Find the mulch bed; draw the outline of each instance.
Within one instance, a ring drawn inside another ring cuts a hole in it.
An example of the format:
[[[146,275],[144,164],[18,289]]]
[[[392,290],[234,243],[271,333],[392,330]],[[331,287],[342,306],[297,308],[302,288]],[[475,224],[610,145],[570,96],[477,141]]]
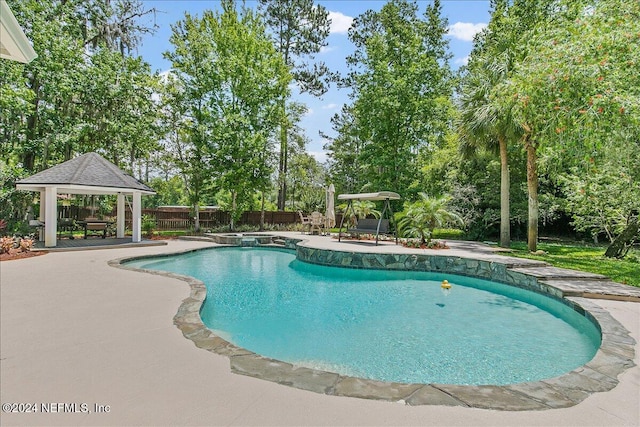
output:
[[[6,261],[15,260],[34,257],[37,256],[44,255],[48,253],[48,251],[33,251],[25,252],[13,250],[8,253],[4,253],[0,254],[0,261]]]
[[[444,249],[449,249],[451,248],[445,244],[447,243],[437,242],[435,243],[430,246],[425,244],[421,244],[420,246],[411,245],[406,243],[407,242],[402,242],[402,246],[410,248],[421,249],[431,249],[435,250]]]
[[[410,244],[405,241],[400,241],[400,244],[404,247],[416,249],[432,249],[436,250],[441,249],[450,249],[446,242],[440,241],[432,241],[431,245],[422,244],[418,246],[414,244]],[[359,241],[357,240],[366,241],[375,241],[375,237],[371,236],[362,236],[358,237],[346,236],[342,236],[340,240],[352,240]],[[338,239],[337,235],[331,237],[334,239]],[[386,239],[380,239],[380,241],[389,241]]]

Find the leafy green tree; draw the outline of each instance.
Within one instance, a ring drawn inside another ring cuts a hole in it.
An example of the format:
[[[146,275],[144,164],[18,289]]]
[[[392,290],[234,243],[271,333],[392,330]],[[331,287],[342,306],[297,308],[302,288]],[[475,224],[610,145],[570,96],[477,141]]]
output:
[[[151,13],[140,0],[9,0],[8,3],[38,54],[37,58],[27,65],[11,61],[0,61],[0,167],[3,173],[10,171],[11,178],[2,181],[2,204],[11,225],[17,231],[31,212],[32,194],[14,191],[15,180],[88,151],[98,151],[132,174],[154,148],[156,139],[154,125],[156,110],[150,98],[156,84],[147,64],[129,55],[139,40],[139,35],[154,30],[141,22],[141,18]]]
[[[420,199],[407,205],[405,211],[399,214],[400,219],[398,223],[401,235],[409,237],[415,237],[420,238],[420,244],[431,244],[431,237],[435,228],[444,226],[447,224],[462,224],[463,220],[459,215],[448,208],[449,197],[441,197],[435,198],[429,197],[426,193],[420,192]]]
[[[179,175],[175,175],[167,179],[158,177],[154,178],[149,181],[149,186],[156,191],[156,195],[148,196],[143,198],[143,208],[154,208],[165,205],[176,206],[187,205],[188,201],[185,197],[185,191],[183,181]]]
[[[123,165],[130,171],[135,171],[137,163],[148,158],[150,154],[158,149],[157,108],[152,95],[160,89],[157,77],[151,74],[150,66],[139,58],[124,57],[120,52],[103,49],[92,55],[91,66],[85,70],[81,91],[76,97],[83,104],[82,123],[77,126],[78,136],[77,141],[69,137],[59,149],[67,160],[74,152],[99,151],[116,164]]]
[[[527,56],[516,68],[509,84],[503,88],[505,97],[512,100],[514,115],[525,132],[524,141],[530,160],[530,195],[535,194],[537,174],[534,161],[540,149],[560,151],[565,165],[591,163],[597,165],[592,172],[597,176],[603,168],[627,163],[627,159],[621,158],[622,153],[628,153],[621,147],[637,142],[640,110],[640,79],[634,68],[640,53],[638,40],[640,9],[639,3],[616,0],[605,0],[594,3],[586,2],[561,2],[562,7],[553,16],[553,20],[541,21],[527,36]],[[631,186],[626,186],[625,194],[633,195],[636,190]],[[637,179],[632,169],[625,168],[626,172]],[[590,182],[607,182],[602,176]],[[631,210],[637,212],[637,206]]]
[[[327,150],[328,162],[328,172],[330,176],[330,180],[334,183],[337,193],[358,193],[365,186],[366,182],[364,176],[363,166],[360,162],[361,154],[364,143],[360,138],[358,130],[359,126],[354,116],[352,108],[345,105],[339,114],[335,114],[331,120],[333,130],[336,132],[337,136],[333,138],[325,134],[320,134],[329,142],[325,144],[324,149]]]
[[[269,187],[272,168],[270,141],[279,123],[277,119],[283,115],[281,100],[289,96],[288,85],[291,78],[285,62],[275,49],[260,20],[250,9],[245,9],[238,15],[232,2],[223,3],[223,13],[218,16],[218,26],[213,33],[214,41],[219,48],[216,62],[217,70],[224,91],[216,97],[215,104],[220,114],[213,135],[212,163],[217,166],[214,176],[219,187],[230,189],[233,197],[231,229],[235,228],[232,221],[240,216],[245,204],[252,200],[255,190],[264,191]],[[243,67],[236,66],[244,63]]]
[[[330,21],[327,10],[323,6],[314,4],[314,0],[259,0],[260,10],[265,16],[267,25],[271,32],[278,51],[283,57],[302,93],[307,92],[316,96],[324,95],[331,74],[325,64],[321,62],[315,62],[312,67],[305,61],[314,59],[315,55],[326,45],[326,39],[329,34]],[[287,197],[287,182],[289,145],[289,129],[291,125],[291,120],[283,114],[280,125],[280,142],[278,176],[279,191],[278,196],[278,209],[284,210]],[[280,99],[282,112],[286,111],[286,96]]]
[[[18,180],[27,176],[24,170],[18,166],[10,163],[0,163],[0,221],[4,223],[4,228],[3,232],[9,234],[25,234],[28,229],[28,223],[26,220],[26,213],[30,212],[34,197],[33,193],[16,190],[15,184]]]
[[[184,19],[173,25],[170,41],[175,49],[171,52],[165,52],[164,56],[172,62],[172,71],[167,77],[162,94],[164,117],[163,121],[167,138],[175,157],[187,190],[189,204],[193,207],[195,219],[195,230],[199,232],[199,206],[210,183],[210,173],[205,162],[208,142],[211,136],[216,116],[214,108],[211,104],[220,85],[219,80],[212,70],[210,60],[214,55],[214,47],[210,39],[205,21],[186,13]]]
[[[73,5],[50,0],[43,2],[10,2],[10,6],[19,21],[26,22],[27,34],[39,56],[29,64],[21,65],[22,78],[15,83],[22,85],[28,89],[28,94],[22,91],[30,103],[23,120],[19,121],[21,129],[16,129],[16,136],[22,136],[20,140],[11,143],[13,150],[11,154],[15,156],[28,172],[35,172],[46,168],[51,160],[59,161],[55,148],[56,142],[66,137],[70,129],[74,129],[79,122],[81,112],[73,102],[73,98],[80,90],[84,60],[83,46],[78,33],[80,23]],[[8,61],[1,61],[0,67],[5,68]],[[68,21],[69,25],[62,27],[60,21]]]
[[[446,20],[441,17],[441,4],[437,0],[427,8],[424,19],[419,18],[417,4],[402,0],[393,0],[383,6],[379,12],[369,11],[356,19],[349,33],[350,40],[355,44],[356,50],[347,60],[351,70],[348,81],[351,86],[354,101],[352,110],[358,129],[358,139],[363,142],[359,158],[364,180],[369,188],[395,190],[409,198],[416,189],[419,177],[419,169],[416,159],[421,152],[429,152],[442,143],[449,130],[451,109],[452,76],[447,64],[447,42],[443,37],[447,30]]]
[[[251,202],[255,191],[264,191],[268,188],[272,167],[270,142],[282,114],[280,100],[287,97],[290,75],[282,58],[275,49],[260,20],[251,9],[243,8],[239,14],[233,1],[223,1],[221,13],[206,11],[201,19],[186,15],[185,19],[174,26],[171,40],[176,50],[166,54],[173,64],[179,83],[179,102],[188,118],[186,125],[186,134],[197,170],[191,170],[192,188],[197,180],[198,191],[193,193],[192,203],[196,209],[200,198],[200,190],[206,188],[209,179],[213,188],[228,190],[231,195],[231,229],[246,205]]]
[[[317,160],[311,155],[305,152],[301,152],[296,154],[291,158],[289,180],[290,198],[291,200],[290,205],[293,209],[305,212],[310,212],[316,210],[320,210],[324,208],[325,191],[325,172]]]
[[[117,44],[122,50],[129,50],[135,46],[138,35],[151,29],[139,23],[138,18],[153,12],[145,9],[139,0],[120,0],[112,2],[104,0],[78,1],[46,0],[40,1],[30,0],[22,2],[9,1],[10,5],[19,21],[26,23],[24,27],[38,54],[37,58],[29,64],[17,66],[7,61],[0,63],[0,74],[11,79],[6,81],[9,86],[2,92],[3,104],[10,106],[12,125],[2,120],[3,133],[11,138],[5,146],[7,154],[16,157],[28,172],[38,171],[74,155],[88,151],[84,145],[83,131],[96,117],[87,113],[92,108],[85,104],[87,84],[91,76],[103,74],[108,76],[114,73],[107,68],[114,66],[114,61],[109,61],[109,66],[94,74],[92,70],[107,65],[100,60]],[[121,97],[114,103],[129,114],[137,115],[139,122],[144,122],[146,112],[136,103],[146,98],[139,85],[126,97]],[[120,71],[124,73],[134,72],[150,74],[140,61],[126,60],[122,53],[118,53]],[[119,91],[91,93],[94,98],[111,99],[123,94]],[[112,141],[97,147],[106,154]],[[117,86],[117,82],[112,80],[111,85]],[[131,143],[141,142],[132,138]],[[135,61],[136,69],[130,67]],[[141,143],[139,151],[146,146]],[[4,73],[5,68],[11,72]],[[22,107],[22,113],[17,109]]]

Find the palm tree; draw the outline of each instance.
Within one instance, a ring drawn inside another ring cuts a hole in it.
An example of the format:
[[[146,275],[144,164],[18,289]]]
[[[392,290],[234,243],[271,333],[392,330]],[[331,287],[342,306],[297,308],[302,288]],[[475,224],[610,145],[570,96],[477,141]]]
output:
[[[375,203],[371,201],[362,201],[358,200],[353,202],[353,209],[355,214],[359,219],[363,219],[372,216],[377,219],[381,215],[380,211],[375,209]]]
[[[456,213],[447,209],[450,198],[446,197],[431,198],[425,192],[419,192],[421,199],[410,204],[398,222],[399,227],[402,235],[406,237],[415,237],[420,238],[420,243],[429,245],[435,228],[444,226],[449,223],[463,224],[462,218]]]
[[[508,5],[504,0],[495,1],[495,7],[490,24],[477,41],[461,85],[459,102],[461,112],[458,124],[460,139],[460,150],[465,155],[470,155],[480,149],[499,151],[501,167],[500,201],[501,207],[500,234],[500,247],[510,247],[510,184],[508,158],[508,141],[518,140],[522,132],[512,119],[510,105],[501,101],[495,94],[495,89],[498,84],[506,80],[513,63],[513,44],[501,34],[501,29]]]
[[[355,227],[358,219],[364,219],[370,216],[372,216],[377,219],[381,216],[381,212],[375,209],[375,203],[371,201],[366,201],[356,200],[352,202],[352,208],[347,213],[348,204],[342,204],[338,205],[338,208],[344,215],[348,213],[350,214],[348,218],[345,218],[345,221]]]
[[[462,84],[460,97],[461,113],[459,120],[460,149],[463,154],[468,156],[480,149],[499,151],[501,168],[500,199],[501,210],[500,231],[500,247],[510,247],[510,183],[508,159],[508,147],[507,142],[515,131],[508,111],[503,111],[503,107],[492,101],[491,92],[496,82],[503,78],[506,73],[505,64],[496,59],[494,61],[482,63],[466,77]]]

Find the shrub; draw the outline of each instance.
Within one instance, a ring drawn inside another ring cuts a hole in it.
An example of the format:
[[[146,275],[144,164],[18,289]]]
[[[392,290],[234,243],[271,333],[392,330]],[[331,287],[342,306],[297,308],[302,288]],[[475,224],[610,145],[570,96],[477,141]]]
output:
[[[32,249],[34,242],[32,239],[28,238],[21,238],[20,241],[19,246],[21,251],[24,252],[28,252]]]
[[[10,236],[0,237],[0,253],[9,253],[14,246],[14,241],[13,237]]]
[[[458,229],[452,228],[454,229],[438,229],[436,228],[433,232],[432,237],[438,239],[463,239],[465,235],[464,230]]]
[[[447,197],[433,198],[422,192],[420,194],[421,199],[412,203],[406,205],[405,211],[397,214],[399,230],[402,236],[407,237],[415,237],[420,239],[420,243],[429,245],[433,237],[434,230],[438,227],[446,226],[448,224],[462,224],[462,219],[458,214],[448,209],[447,205],[450,199]]]
[[[149,215],[143,215],[142,218],[142,222],[141,227],[147,237],[152,237],[154,231],[156,227],[156,222],[155,218]]]

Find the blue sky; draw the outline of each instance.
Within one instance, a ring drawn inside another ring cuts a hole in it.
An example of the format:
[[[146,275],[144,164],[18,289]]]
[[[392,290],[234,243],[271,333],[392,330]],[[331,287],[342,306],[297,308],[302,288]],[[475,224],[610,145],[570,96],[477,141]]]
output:
[[[161,12],[156,15],[155,22],[159,27],[155,34],[144,38],[138,52],[150,64],[153,71],[165,72],[170,68],[170,63],[162,58],[162,53],[172,49],[169,39],[171,32],[170,25],[182,19],[185,12],[200,16],[205,9],[218,9],[219,1],[191,0],[144,0],[145,5],[149,8],[155,8]],[[442,0],[443,14],[448,20],[450,28],[448,37],[450,44],[450,51],[453,55],[451,66],[456,68],[465,63],[472,46],[472,36],[489,21],[489,0]],[[379,10],[387,1],[359,1],[339,0],[321,1],[316,1],[329,11],[332,22],[331,34],[328,39],[328,46],[316,57],[320,61],[324,61],[332,71],[346,72],[345,58],[354,50],[346,35],[352,19],[370,9]],[[301,124],[310,141],[306,151],[312,154],[320,161],[325,161],[325,156],[322,148],[325,142],[319,135],[319,130],[329,135],[333,135],[330,120],[333,115],[341,110],[342,105],[349,102],[349,90],[332,87],[321,99],[305,95],[294,94],[295,99],[306,104],[309,110]],[[421,15],[432,1],[417,1]],[[247,1],[247,6],[254,7],[257,2]]]

